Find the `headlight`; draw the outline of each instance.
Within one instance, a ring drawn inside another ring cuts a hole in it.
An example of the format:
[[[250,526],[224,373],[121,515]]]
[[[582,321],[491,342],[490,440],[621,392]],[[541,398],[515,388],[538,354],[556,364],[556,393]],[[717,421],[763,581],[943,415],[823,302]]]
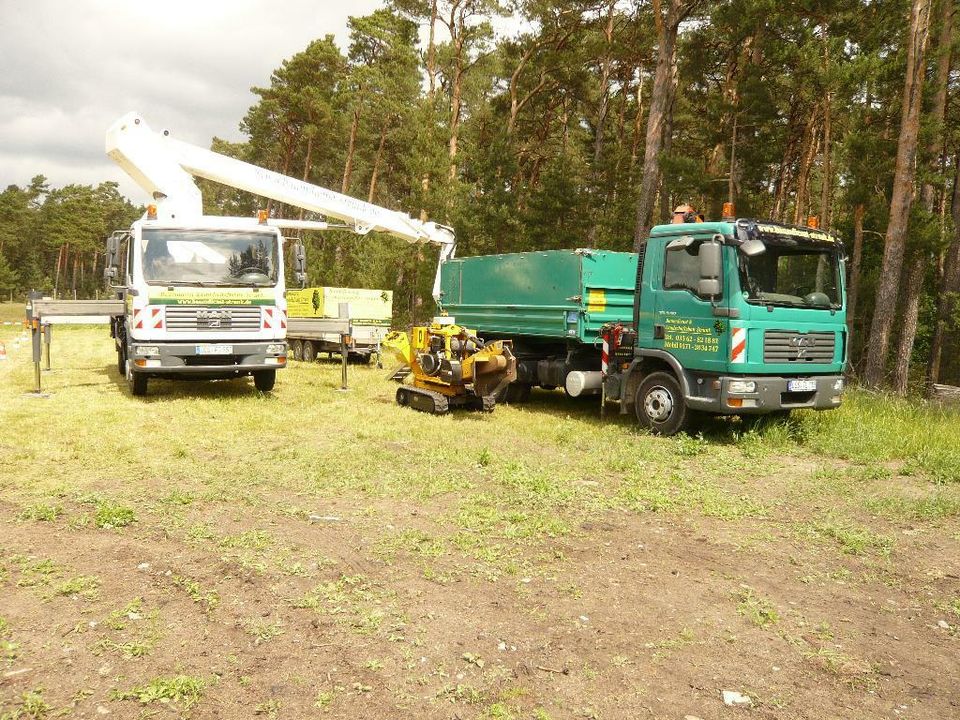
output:
[[[159,348],[156,346],[136,346],[136,355],[159,355]]]
[[[285,352],[286,348],[285,344],[269,344],[266,349],[267,354],[281,354]]]
[[[842,392],[844,385],[844,380],[841,378],[834,383],[833,390],[837,392]]]
[[[728,392],[734,394],[754,393],[756,390],[756,382],[754,381],[731,380],[728,384]]]

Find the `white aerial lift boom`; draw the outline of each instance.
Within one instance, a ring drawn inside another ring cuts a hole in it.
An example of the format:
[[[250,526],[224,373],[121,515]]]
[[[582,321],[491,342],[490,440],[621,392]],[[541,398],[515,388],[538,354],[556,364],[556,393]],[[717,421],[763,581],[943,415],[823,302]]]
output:
[[[123,268],[124,276],[117,289],[127,311],[112,321],[120,371],[126,374],[134,394],[145,394],[149,377],[182,376],[218,378],[252,375],[259,390],[272,389],[276,370],[286,364],[286,311],[282,228],[319,229],[338,227],[360,234],[384,232],[412,243],[431,243],[441,247],[433,296],[439,295],[440,264],[454,256],[456,242],[451,228],[415,218],[231,158],[151,130],[137,113],[128,113],[111,125],[106,134],[106,151],[155,201],[129,231],[114,234],[108,242],[107,278],[115,280]],[[203,216],[201,192],[193,178],[200,177],[342,221],[344,225],[281,219]],[[302,245],[297,244],[293,262],[301,282],[306,268]]]

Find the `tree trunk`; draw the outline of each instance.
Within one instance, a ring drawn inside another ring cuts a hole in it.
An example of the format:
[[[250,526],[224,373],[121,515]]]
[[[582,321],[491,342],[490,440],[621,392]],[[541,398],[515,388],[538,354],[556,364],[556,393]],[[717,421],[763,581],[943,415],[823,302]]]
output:
[[[661,153],[661,158],[669,158],[672,148],[673,126],[673,101],[675,97],[677,78],[677,67],[674,65],[671,106],[665,116],[663,143]],[[672,215],[672,194],[671,189],[665,186],[664,178],[661,171],[658,194],[659,200],[659,223],[664,224],[670,222]]]
[[[782,222],[786,220],[787,207],[793,178],[793,165],[797,152],[798,135],[796,118],[799,112],[796,104],[792,103],[788,123],[789,132],[776,183],[775,198],[773,207],[770,216],[774,219]]]
[[[952,55],[954,0],[941,0],[940,30],[937,47],[937,67],[933,101],[929,116],[934,128],[928,149],[931,176],[935,176],[939,169],[940,159],[944,150],[946,138],[944,123]],[[924,209],[932,215],[935,205],[935,188],[932,182],[927,181],[922,187],[921,198]]]
[[[847,320],[848,332],[851,338],[854,331],[860,280],[860,272],[862,260],[863,240],[863,223],[866,207],[862,202],[854,207],[854,240],[853,253],[850,270],[850,279],[847,297]]]
[[[433,0],[431,4],[431,17],[430,21],[427,59],[426,63],[429,86],[429,98],[432,102],[435,96],[437,72],[436,55],[435,33],[438,16],[438,0]]]
[[[829,230],[831,221],[832,174],[831,161],[832,141],[831,134],[831,125],[832,103],[831,92],[828,86],[824,94],[823,107],[823,128],[822,169],[820,211],[820,227],[824,230]],[[824,58],[825,74],[829,74],[830,68],[829,26],[825,25],[823,30],[824,36]]]
[[[800,159],[800,164],[797,176],[797,183],[793,219],[793,225],[806,225],[806,216],[808,208],[810,190],[809,183],[813,163],[817,153],[819,142],[819,107],[815,106],[804,135],[804,143]]]
[[[911,11],[910,34],[908,41],[907,68],[902,101],[902,114],[889,219],[884,245],[884,251],[874,307],[881,311],[875,312],[872,320],[864,378],[867,384],[878,387],[884,380],[889,348],[892,314],[888,310],[897,306],[900,277],[903,263],[906,235],[914,191],[914,183],[925,65],[924,58],[930,26],[930,0],[913,0]]]
[[[349,190],[352,172],[356,141],[361,113],[358,100],[358,105],[354,110],[352,123],[350,132],[342,182],[341,193],[347,194]]]
[[[960,148],[956,152],[956,168],[951,209],[954,228],[954,235],[945,257],[937,301],[937,309],[927,374],[930,383],[939,382],[942,352],[948,323],[954,311],[958,291],[960,291]]]
[[[450,166],[449,175],[450,180],[455,180],[457,173],[457,164],[456,160],[458,149],[458,143],[461,115],[462,91],[462,59],[460,55],[463,47],[459,47],[457,57],[456,68],[451,79],[451,95],[449,153]]]
[[[934,128],[928,147],[930,177],[935,177],[939,171],[939,162],[945,143],[944,122],[951,61],[952,40],[953,0],[941,0],[940,31],[937,48],[937,66],[932,107],[928,117]],[[926,248],[915,248],[910,273],[910,281],[907,285],[904,316],[897,348],[893,382],[895,391],[903,396],[907,390],[909,369],[917,327],[917,319],[925,267],[931,252]],[[929,178],[923,185],[921,191],[921,203],[924,210],[933,216],[936,202],[936,188]]]
[[[382,125],[378,147],[372,171],[368,195],[368,202],[373,203],[377,182],[379,170],[382,160],[389,122],[389,119],[385,119]]]
[[[665,15],[662,9],[663,0],[652,0],[658,35],[658,57],[646,129],[644,161],[636,210],[634,248],[639,249],[649,234],[651,213],[654,205],[660,173],[660,157],[663,145],[664,129],[671,106],[678,31],[681,23],[698,3],[693,0],[666,0],[669,4]]]
[[[904,270],[904,297],[900,331],[896,345],[892,387],[895,393],[902,396],[908,391],[909,370],[918,321],[920,300],[926,265],[926,253],[917,248]]]
[[[592,170],[593,182],[595,191],[600,179],[599,168],[603,150],[604,130],[609,103],[609,86],[611,61],[610,52],[612,43],[615,0],[609,0],[607,19],[604,31],[606,43],[606,52],[601,62],[600,100],[596,121]],[[596,239],[597,221],[595,217],[588,232],[587,247],[594,247]]]
[[[629,179],[632,184],[634,169],[637,163],[639,146],[643,114],[643,68],[638,68],[638,80],[636,92],[636,113],[634,119],[633,130],[633,134],[631,142],[631,153],[629,169]]]
[[[311,161],[313,146],[313,136],[311,135],[307,141],[307,149],[304,164],[304,168],[302,176],[302,180],[307,183],[311,167]],[[300,208],[298,218],[302,220],[306,211],[302,208]]]

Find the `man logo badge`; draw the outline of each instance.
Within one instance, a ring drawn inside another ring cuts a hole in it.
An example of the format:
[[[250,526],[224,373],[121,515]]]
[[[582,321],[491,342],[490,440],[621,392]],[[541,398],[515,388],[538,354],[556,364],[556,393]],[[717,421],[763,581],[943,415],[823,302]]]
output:
[[[215,328],[220,328],[225,324],[229,325],[232,318],[232,313],[230,310],[204,309],[199,309],[196,314],[197,323],[198,327]]]
[[[799,359],[806,357],[808,350],[816,346],[816,337],[805,335],[795,335],[790,338],[790,345],[795,348],[797,353],[796,357]]]

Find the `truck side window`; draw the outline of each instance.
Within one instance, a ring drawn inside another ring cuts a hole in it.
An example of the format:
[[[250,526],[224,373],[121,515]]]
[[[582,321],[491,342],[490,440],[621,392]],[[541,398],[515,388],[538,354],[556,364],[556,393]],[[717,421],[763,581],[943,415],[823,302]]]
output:
[[[688,290],[696,294],[698,290],[698,284],[700,277],[700,267],[698,253],[699,243],[692,243],[688,248],[677,250],[665,251],[663,289],[673,289]]]
[[[122,268],[125,275],[129,280],[132,274],[133,268],[134,247],[135,245],[134,237],[131,233],[127,238],[126,243],[126,261],[122,264],[126,267]]]

